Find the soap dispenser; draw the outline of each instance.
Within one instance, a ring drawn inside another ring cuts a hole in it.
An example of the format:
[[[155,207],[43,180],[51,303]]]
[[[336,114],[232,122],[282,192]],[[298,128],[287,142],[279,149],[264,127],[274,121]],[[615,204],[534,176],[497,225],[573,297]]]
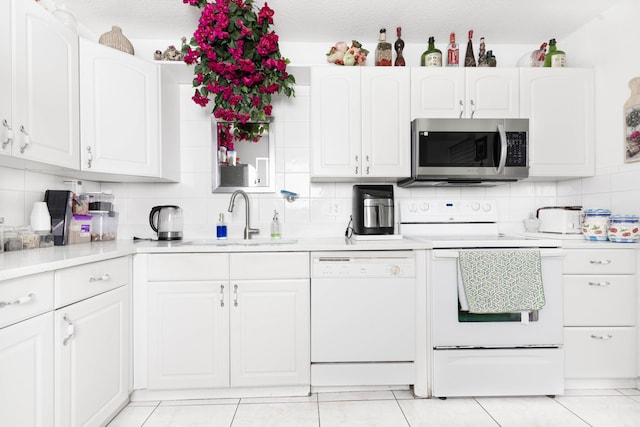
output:
[[[278,214],[277,210],[274,210],[274,214],[273,219],[271,226],[271,238],[276,239],[277,239],[281,238],[280,225],[278,218]]]
[[[216,228],[216,235],[217,239],[227,239],[227,226],[224,221],[224,215],[225,214],[221,213],[219,215],[219,219]]]

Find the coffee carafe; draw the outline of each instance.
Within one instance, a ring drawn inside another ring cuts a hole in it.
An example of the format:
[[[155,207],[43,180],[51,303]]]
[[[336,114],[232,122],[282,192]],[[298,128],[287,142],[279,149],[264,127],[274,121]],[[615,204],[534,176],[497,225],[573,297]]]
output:
[[[179,206],[171,205],[167,205],[163,206],[156,206],[152,208],[149,217],[149,222],[151,227],[157,234],[159,240],[181,240],[183,235],[183,214],[182,210]]]
[[[353,185],[353,207],[352,211],[353,227],[354,234],[363,235],[377,235],[394,234],[394,206],[393,185]]]

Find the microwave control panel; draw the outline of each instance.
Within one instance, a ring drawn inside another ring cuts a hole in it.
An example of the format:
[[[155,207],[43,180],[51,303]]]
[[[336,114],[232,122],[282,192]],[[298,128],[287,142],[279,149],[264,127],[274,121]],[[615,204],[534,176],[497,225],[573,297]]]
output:
[[[520,166],[527,167],[527,136],[526,132],[506,132],[507,140],[507,151],[506,166]]]

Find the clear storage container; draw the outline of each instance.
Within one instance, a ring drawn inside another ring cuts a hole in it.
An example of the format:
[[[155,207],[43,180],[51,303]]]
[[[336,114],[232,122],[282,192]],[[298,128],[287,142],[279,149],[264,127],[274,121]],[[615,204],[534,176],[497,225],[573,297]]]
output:
[[[113,211],[107,212],[91,212],[92,217],[91,228],[91,241],[100,241],[115,240],[117,237],[118,217],[118,213]]]
[[[105,212],[114,211],[114,196],[112,193],[102,192],[88,192],[83,194],[83,196],[86,196],[86,200],[88,204],[88,209],[89,213],[95,212],[97,211],[101,212]]]
[[[633,243],[638,242],[640,225],[639,219],[638,215],[615,214],[610,216],[609,220],[608,235],[608,239],[613,242],[626,243]]]
[[[89,243],[91,240],[91,235],[92,215],[74,215],[70,223],[69,229],[68,244]]]

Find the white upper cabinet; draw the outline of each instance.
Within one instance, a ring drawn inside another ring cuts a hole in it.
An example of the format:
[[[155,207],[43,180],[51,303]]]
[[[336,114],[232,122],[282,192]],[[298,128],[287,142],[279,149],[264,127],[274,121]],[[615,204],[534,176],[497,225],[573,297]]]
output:
[[[79,162],[78,42],[78,36],[62,24],[39,4],[33,1],[15,0],[11,2],[12,12],[12,29],[13,69],[15,80],[13,84],[13,133],[12,156],[77,170]]]
[[[0,92],[3,96],[0,96],[0,154],[11,154],[11,149],[12,135],[11,131],[12,123],[12,78],[11,33],[11,1],[4,1],[0,2],[0,57],[4,59],[0,63]]]
[[[520,80],[521,84],[520,111],[522,116],[530,119],[529,130],[529,153],[530,177],[551,179],[593,176],[595,172],[594,159],[594,74],[592,69],[566,68],[522,68]]]
[[[411,68],[411,118],[520,118],[519,105],[519,69],[504,68],[421,67]]]
[[[82,117],[81,130],[81,170],[86,171],[155,177],[160,175],[159,112],[159,74],[158,65],[85,39],[80,39],[80,100]]]
[[[410,77],[409,68],[383,67],[313,67],[311,71],[311,124],[312,146],[311,176],[315,181],[330,178],[393,178],[410,176],[410,119],[409,115]]]

